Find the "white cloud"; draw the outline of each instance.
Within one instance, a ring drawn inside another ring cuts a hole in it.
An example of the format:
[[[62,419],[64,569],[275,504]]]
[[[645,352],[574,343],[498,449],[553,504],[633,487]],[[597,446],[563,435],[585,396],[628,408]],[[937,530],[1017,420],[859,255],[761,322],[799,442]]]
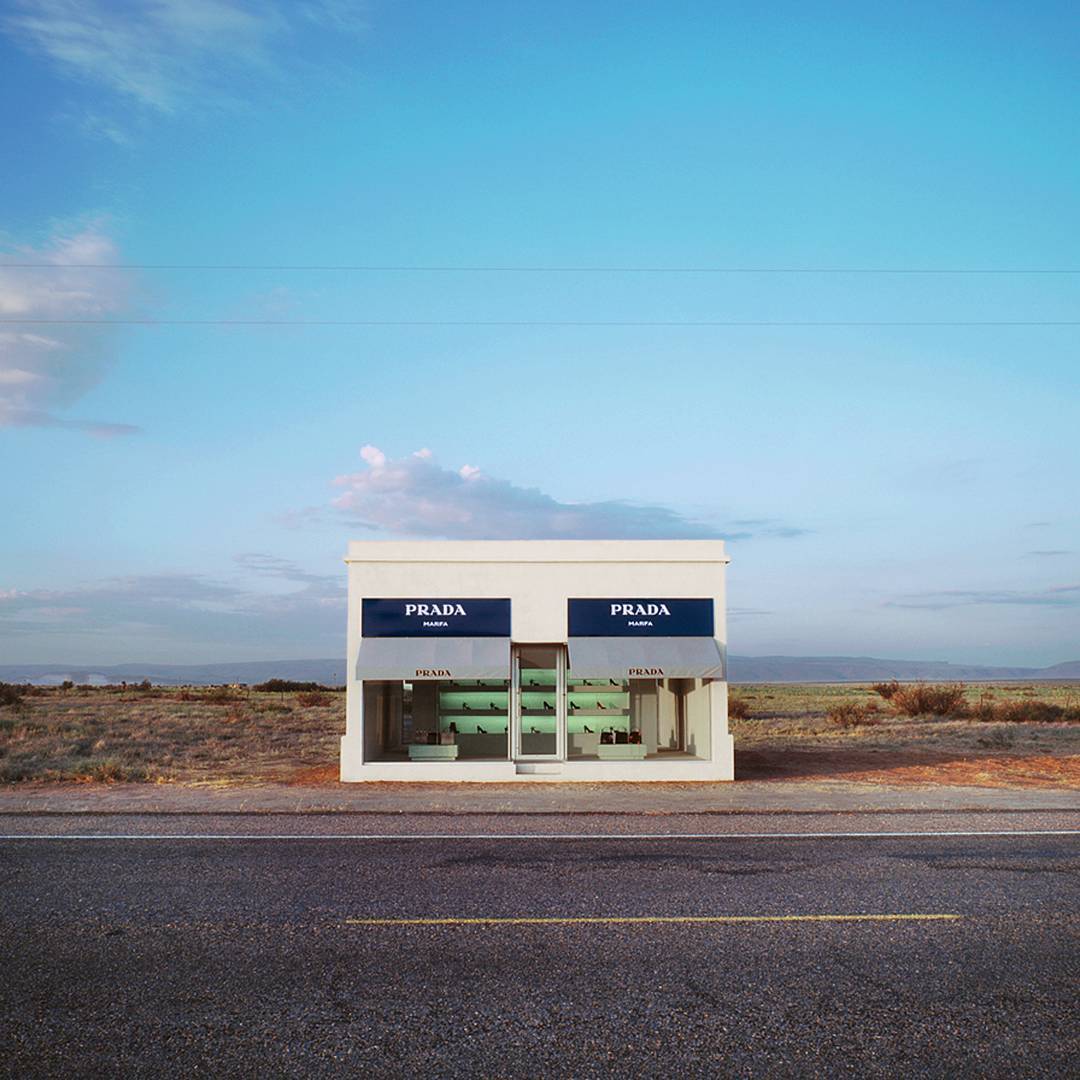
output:
[[[334,483],[345,490],[332,503],[355,526],[407,536],[459,539],[672,539],[742,537],[753,535],[793,536],[804,531],[772,525],[753,533],[734,533],[686,517],[667,507],[618,501],[564,503],[537,489],[520,487],[508,481],[490,477],[476,466],[466,465],[457,470],[441,467],[426,450],[393,461],[377,448],[369,445],[360,450],[367,469],[338,477]]]
[[[99,325],[12,325],[0,327],[0,427],[39,426],[73,428],[104,436],[135,432],[133,425],[69,419],[58,416],[52,410],[71,405],[102,380],[112,360],[115,329]],[[106,267],[116,259],[115,245],[99,226],[93,225],[54,235],[42,249],[23,247],[0,254],[0,319],[102,319],[122,311],[130,302],[130,276],[107,269],[86,268],[86,263]],[[10,263],[43,263],[47,268],[11,268]]]
[[[61,73],[99,85],[152,111],[168,113],[195,101],[232,101],[241,78],[254,72],[265,74],[273,70],[272,47],[283,41],[294,45],[295,34],[307,27],[338,35],[363,32],[366,4],[348,0],[311,0],[301,3],[244,2],[232,0],[20,0],[3,20],[3,28],[28,51],[46,56]]]
[[[371,445],[364,445],[359,452],[361,457],[372,469],[380,469],[385,466],[386,458],[382,451]]]

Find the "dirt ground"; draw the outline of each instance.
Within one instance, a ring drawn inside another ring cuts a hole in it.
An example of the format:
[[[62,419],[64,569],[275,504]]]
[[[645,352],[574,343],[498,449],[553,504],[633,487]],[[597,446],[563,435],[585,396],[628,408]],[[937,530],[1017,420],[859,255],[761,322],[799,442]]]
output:
[[[732,687],[731,699],[745,703],[750,715],[730,722],[735,737],[737,778],[759,780],[836,780],[878,783],[896,786],[932,784],[1024,788],[1080,788],[1080,683],[1044,684],[972,684],[964,687],[965,707],[991,715],[995,705],[1045,703],[1061,707],[1068,718],[1057,722],[1004,722],[952,716],[896,717],[878,693],[864,684],[767,685]],[[850,703],[875,706],[880,710],[866,726],[842,727],[828,721],[829,708]]]
[[[307,694],[258,692],[250,689],[77,687],[40,690],[24,696],[19,704],[0,707],[0,783],[7,785],[63,782],[88,784],[130,781],[165,784],[228,786],[251,784],[337,785],[338,740],[344,729],[344,694],[337,692]],[[966,687],[966,700],[988,715],[987,703],[1044,702],[1064,710],[1062,720],[1037,722],[980,720],[970,717],[903,717],[893,715],[886,702],[870,687],[861,685],[737,686],[730,693],[749,715],[730,721],[736,747],[737,779],[794,782],[845,781],[899,786],[954,785],[1017,788],[1080,789],[1080,683],[1063,684],[986,684]],[[841,726],[829,719],[829,709],[846,702],[877,705],[864,724]]]

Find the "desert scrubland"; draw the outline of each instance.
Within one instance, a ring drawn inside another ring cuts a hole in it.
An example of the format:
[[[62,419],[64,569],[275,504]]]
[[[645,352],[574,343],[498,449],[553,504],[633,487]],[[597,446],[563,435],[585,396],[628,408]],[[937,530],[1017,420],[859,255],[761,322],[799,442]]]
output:
[[[761,780],[845,780],[903,784],[956,783],[1001,786],[1080,787],[1080,683],[1046,684],[923,685],[742,685],[731,688],[731,729],[735,735],[738,778]],[[2,688],[0,708],[0,784],[48,782],[107,783],[115,781],[215,785],[262,783],[320,784],[336,782],[338,741],[344,729],[344,692],[326,689],[271,691],[245,687],[126,687]]]

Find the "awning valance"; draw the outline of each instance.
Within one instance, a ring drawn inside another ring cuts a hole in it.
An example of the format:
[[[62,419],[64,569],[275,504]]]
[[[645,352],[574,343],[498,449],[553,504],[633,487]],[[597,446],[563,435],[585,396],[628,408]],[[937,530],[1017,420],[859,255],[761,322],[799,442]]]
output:
[[[571,637],[569,643],[570,669],[575,676],[586,678],[667,678],[671,677],[724,678],[724,660],[717,641],[710,637]]]
[[[465,679],[510,679],[510,639],[488,637],[404,638],[375,637],[362,639],[357,662],[357,678],[368,680],[396,680],[411,681]]]

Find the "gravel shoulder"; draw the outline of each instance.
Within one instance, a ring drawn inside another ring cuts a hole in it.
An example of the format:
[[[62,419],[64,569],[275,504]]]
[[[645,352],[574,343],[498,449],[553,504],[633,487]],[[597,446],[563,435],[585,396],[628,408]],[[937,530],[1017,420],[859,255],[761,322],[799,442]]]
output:
[[[384,815],[724,815],[733,814],[1039,810],[1080,812],[1080,791],[1030,788],[1018,789],[959,786],[890,787],[872,783],[745,781],[732,784],[699,783],[695,784],[581,784],[533,783],[497,784],[377,783],[333,786],[261,785],[68,784],[12,785],[0,790],[0,813],[116,814],[325,813]]]

